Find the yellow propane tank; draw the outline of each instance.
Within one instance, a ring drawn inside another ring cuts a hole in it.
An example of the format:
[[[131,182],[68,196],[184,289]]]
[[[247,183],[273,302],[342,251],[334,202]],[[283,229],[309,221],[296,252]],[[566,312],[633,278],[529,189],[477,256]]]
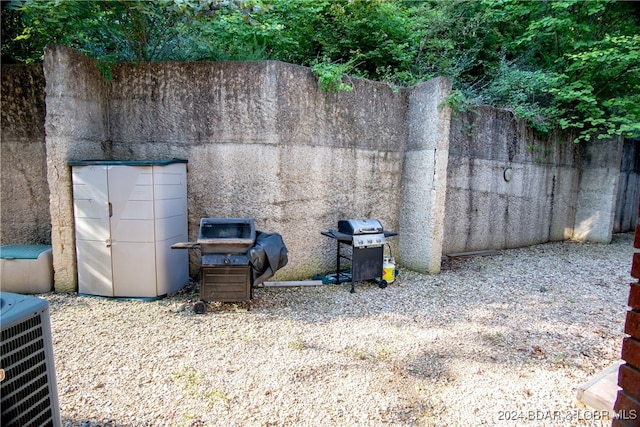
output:
[[[396,277],[395,261],[393,257],[385,257],[383,260],[383,275],[382,279],[386,281],[389,284],[393,283]]]

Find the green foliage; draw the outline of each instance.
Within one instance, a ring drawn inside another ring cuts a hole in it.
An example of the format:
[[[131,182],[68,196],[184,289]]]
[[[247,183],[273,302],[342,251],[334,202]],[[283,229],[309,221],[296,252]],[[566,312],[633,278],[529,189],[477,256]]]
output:
[[[407,13],[393,2],[378,0],[348,0],[331,2],[325,10],[321,24],[317,29],[315,39],[322,54],[335,62],[347,63],[357,61],[357,66],[353,67],[356,75],[372,79],[380,79],[381,75],[389,74],[388,69],[394,70],[406,68],[411,61],[411,57],[407,50],[407,35],[406,27]]]
[[[322,60],[316,61],[312,64],[311,68],[319,83],[322,90],[327,91],[349,91],[353,90],[353,87],[343,82],[343,76],[348,73],[353,66],[352,61],[345,64],[338,64],[330,62],[328,58],[324,57]]]
[[[593,138],[608,138],[618,134],[627,137],[640,137],[640,111],[638,106],[640,83],[640,41],[637,15],[629,4],[612,1],[591,1],[566,0],[555,2],[541,2],[530,10],[526,28],[513,40],[522,61],[529,66],[535,66],[549,75],[548,95],[552,95],[542,107],[541,114],[551,127],[556,125],[576,136],[576,142]]]
[[[453,91],[446,102],[457,112],[483,103],[509,109],[542,134],[559,128],[574,136],[576,141],[617,136],[640,137],[640,36],[639,9],[630,3],[607,0],[567,0],[547,1],[499,0],[182,0],[128,1],[16,0],[2,5],[2,62],[40,62],[45,44],[56,43],[68,45],[102,61],[106,73],[115,61],[279,60],[311,67],[324,91],[351,90],[346,75],[384,81],[395,87],[412,85],[436,76],[445,76],[453,81]]]
[[[504,58],[494,78],[486,87],[483,92],[483,101],[488,104],[503,108],[512,110],[515,115],[526,120],[537,132],[547,133],[552,130],[547,118],[553,110],[550,106],[552,98],[552,93],[558,85],[561,78],[553,73],[542,70],[526,70],[509,63]]]
[[[273,31],[277,31],[278,25],[267,22],[262,24],[260,20],[266,13],[266,8],[259,1],[238,0],[234,2],[216,1],[210,0],[198,3],[194,0],[195,5],[209,4],[209,6],[199,9],[193,6],[184,9],[192,11],[186,25],[181,32],[181,44],[182,60],[196,61],[207,60],[215,61],[220,60],[257,60],[268,59],[265,45],[265,41]]]
[[[511,110],[539,132],[547,133],[558,127],[576,136],[576,142],[594,137],[605,138],[617,135],[640,137],[638,62],[640,58],[638,32],[638,12],[627,3],[604,0],[595,1],[567,0],[548,2],[531,2],[515,0],[454,1],[452,2],[412,2],[414,31],[420,37],[420,53],[416,58],[414,75],[421,79],[443,74],[453,80],[455,96],[449,100],[459,108],[485,103]]]
[[[7,7],[8,11],[20,11],[22,18],[22,32],[13,36],[14,49],[23,42],[30,42],[32,51],[28,58],[11,58],[21,62],[33,62],[41,59],[44,46],[53,43],[71,46],[90,56],[107,62],[120,61],[135,61],[192,60],[198,51],[196,42],[212,35],[201,31],[204,24],[213,23],[220,25],[209,30],[227,34],[223,29],[230,21],[233,28],[239,22],[244,23],[254,11],[254,2],[239,0],[204,0],[156,0],[152,1],[132,0],[79,1],[71,0],[14,0]],[[3,49],[3,57],[14,53]]]
[[[579,130],[577,141],[590,139],[591,137],[606,138],[616,135],[631,137],[640,135],[640,36],[636,34],[616,36],[605,35],[604,40],[581,44],[581,50],[565,56],[567,64],[563,77],[564,83],[553,90],[553,94],[558,113],[562,118],[558,122],[562,129]]]

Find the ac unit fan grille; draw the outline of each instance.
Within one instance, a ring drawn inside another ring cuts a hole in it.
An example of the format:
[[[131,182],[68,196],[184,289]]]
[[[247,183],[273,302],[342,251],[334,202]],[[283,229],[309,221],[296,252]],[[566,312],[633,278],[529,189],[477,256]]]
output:
[[[47,365],[41,315],[36,315],[2,331],[1,365],[5,372],[5,379],[1,385],[2,426],[13,426],[20,427],[53,425],[53,406],[47,373]]]

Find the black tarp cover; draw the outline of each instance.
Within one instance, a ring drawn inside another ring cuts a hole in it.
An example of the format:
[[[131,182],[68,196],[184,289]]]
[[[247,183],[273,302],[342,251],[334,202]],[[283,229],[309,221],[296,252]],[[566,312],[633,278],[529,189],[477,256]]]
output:
[[[285,266],[288,262],[287,249],[280,234],[276,233],[267,233],[257,230],[255,245],[247,252],[253,272],[253,286],[259,285],[274,275],[276,271]]]

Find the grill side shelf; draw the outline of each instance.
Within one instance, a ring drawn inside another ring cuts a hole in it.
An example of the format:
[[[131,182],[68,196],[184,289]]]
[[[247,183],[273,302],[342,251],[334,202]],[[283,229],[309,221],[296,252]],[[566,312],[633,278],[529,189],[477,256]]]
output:
[[[330,231],[325,231],[321,232],[321,234],[327,237],[338,240],[342,242],[351,243],[353,239],[353,235],[348,234],[333,230],[328,230]]]
[[[171,248],[174,249],[199,249],[200,247],[200,243],[196,242],[179,242],[172,244]]]

